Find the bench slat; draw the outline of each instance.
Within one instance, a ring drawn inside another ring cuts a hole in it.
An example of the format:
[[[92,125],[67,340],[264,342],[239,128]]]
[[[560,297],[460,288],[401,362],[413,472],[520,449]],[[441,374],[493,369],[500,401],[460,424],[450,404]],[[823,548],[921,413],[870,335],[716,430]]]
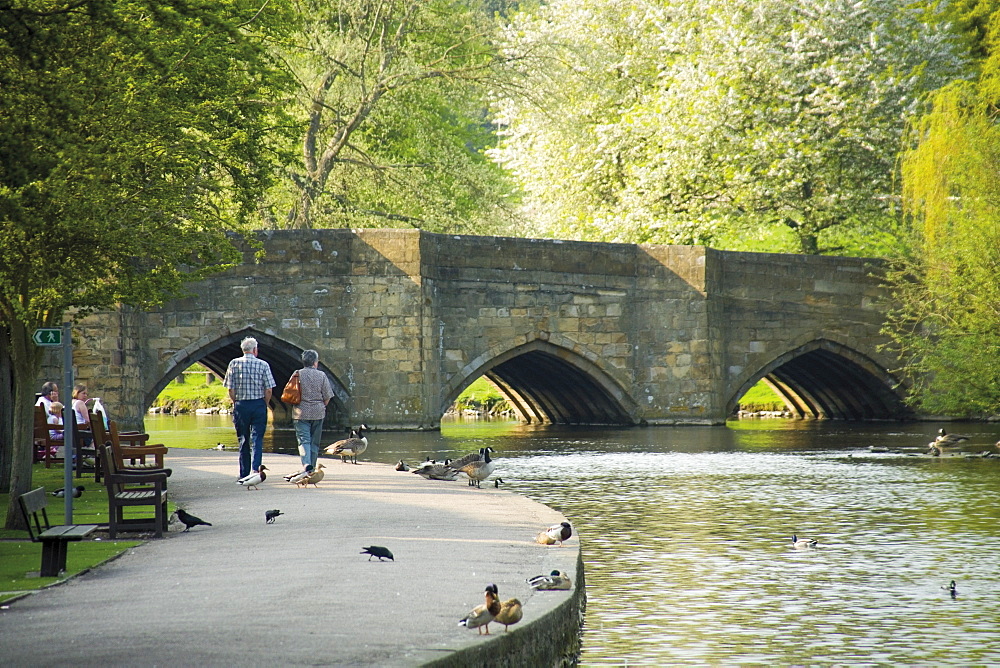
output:
[[[94,532],[99,527],[96,525],[61,525],[52,527],[41,533],[38,537],[39,541],[52,540],[80,540]]]

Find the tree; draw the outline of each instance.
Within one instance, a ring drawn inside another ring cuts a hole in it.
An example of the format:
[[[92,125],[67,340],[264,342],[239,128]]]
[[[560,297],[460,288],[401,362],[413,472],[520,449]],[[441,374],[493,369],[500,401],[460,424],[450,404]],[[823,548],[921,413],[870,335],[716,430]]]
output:
[[[183,284],[242,259],[230,234],[250,228],[273,169],[264,136],[275,126],[280,109],[265,101],[289,83],[263,46],[291,20],[278,1],[263,5],[235,0],[192,5],[184,0],[35,0],[0,4],[0,314],[7,344],[0,352],[10,363],[13,397],[6,396],[11,387],[0,388],[13,407],[13,440],[9,460],[11,494],[27,491],[31,478],[31,409],[41,356],[30,338],[35,327],[61,325],[65,313],[121,304],[147,305],[180,293]],[[11,503],[6,526],[22,524]]]
[[[500,169],[484,155],[496,138],[486,120],[485,82],[498,83],[502,57],[489,39],[494,30],[493,16],[470,0],[308,0],[301,5],[305,24],[294,47],[281,50],[300,82],[297,104],[301,127],[299,159],[285,170],[285,187],[275,192],[268,213],[270,225],[301,228],[387,226],[410,226],[435,231],[496,231],[510,218],[511,189]]]
[[[528,204],[549,232],[584,238],[714,244],[723,234],[744,235],[784,227],[795,242],[789,249],[807,253],[843,251],[849,238],[860,239],[892,222],[894,164],[907,117],[917,110],[919,97],[965,71],[947,28],[924,22],[902,2],[875,0],[589,0],[582,2],[558,0],[514,21],[507,32],[507,47],[525,59],[517,62],[527,95],[501,97],[497,117],[504,138],[493,155],[516,174],[530,194]]]
[[[911,382],[910,401],[924,412],[957,415],[993,415],[1000,412],[1000,342],[996,339],[1000,321],[1000,183],[1000,55],[1000,11],[993,13],[981,78],[974,82],[958,81],[934,93],[932,110],[914,123],[902,161],[903,202],[912,234],[912,253],[900,260],[892,279],[896,307],[891,313],[885,330],[906,362],[905,371]]]

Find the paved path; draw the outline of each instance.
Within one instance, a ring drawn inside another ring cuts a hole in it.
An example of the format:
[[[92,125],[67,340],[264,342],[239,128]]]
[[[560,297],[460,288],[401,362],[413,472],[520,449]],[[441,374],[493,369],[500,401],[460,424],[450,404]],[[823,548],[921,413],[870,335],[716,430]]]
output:
[[[363,462],[357,466],[323,458],[328,476],[317,488],[299,489],[283,481],[280,475],[299,469],[297,456],[264,455],[272,476],[255,492],[235,484],[238,466],[235,452],[172,450],[169,455],[171,499],[213,525],[182,533],[176,524],[164,539],[150,541],[90,573],[18,601],[0,613],[0,662],[5,666],[418,665],[486,639],[456,624],[471,608],[482,602],[486,583],[497,583],[502,600],[516,595],[524,604],[524,626],[565,600],[567,592],[531,592],[524,578],[556,569],[575,573],[578,540],[574,535],[567,547],[545,547],[532,542],[539,529],[565,519],[552,509],[500,488],[469,488],[465,482],[428,481],[385,465]],[[391,548],[395,562],[367,561],[360,548],[373,544]],[[264,511],[275,507],[286,514],[265,525]],[[503,627],[492,623],[490,631],[503,633]]]

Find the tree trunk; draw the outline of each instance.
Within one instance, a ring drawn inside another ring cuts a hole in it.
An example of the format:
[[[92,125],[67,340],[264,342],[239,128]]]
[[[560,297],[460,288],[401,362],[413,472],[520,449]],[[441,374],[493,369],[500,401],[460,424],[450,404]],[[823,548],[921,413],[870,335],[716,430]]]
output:
[[[9,325],[11,368],[13,377],[12,434],[10,456],[10,500],[5,525],[6,529],[26,529],[25,523],[14,499],[30,490],[32,479],[33,447],[33,424],[34,388],[41,365],[42,353],[31,339],[34,329],[20,322],[14,322]]]
[[[9,328],[5,325],[0,325],[0,493],[10,493],[11,455],[13,448],[13,423],[14,389],[9,340]]]

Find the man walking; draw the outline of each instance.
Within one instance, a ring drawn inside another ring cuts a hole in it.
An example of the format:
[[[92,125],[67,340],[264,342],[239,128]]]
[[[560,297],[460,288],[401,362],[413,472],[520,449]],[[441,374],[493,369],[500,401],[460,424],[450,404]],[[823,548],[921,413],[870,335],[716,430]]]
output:
[[[254,337],[247,337],[241,343],[242,357],[236,358],[229,363],[223,384],[228,390],[230,398],[233,402],[233,419],[239,444],[240,479],[252,473],[259,471],[261,465],[263,436],[267,422],[267,409],[275,384],[269,365],[258,357],[258,343]]]

